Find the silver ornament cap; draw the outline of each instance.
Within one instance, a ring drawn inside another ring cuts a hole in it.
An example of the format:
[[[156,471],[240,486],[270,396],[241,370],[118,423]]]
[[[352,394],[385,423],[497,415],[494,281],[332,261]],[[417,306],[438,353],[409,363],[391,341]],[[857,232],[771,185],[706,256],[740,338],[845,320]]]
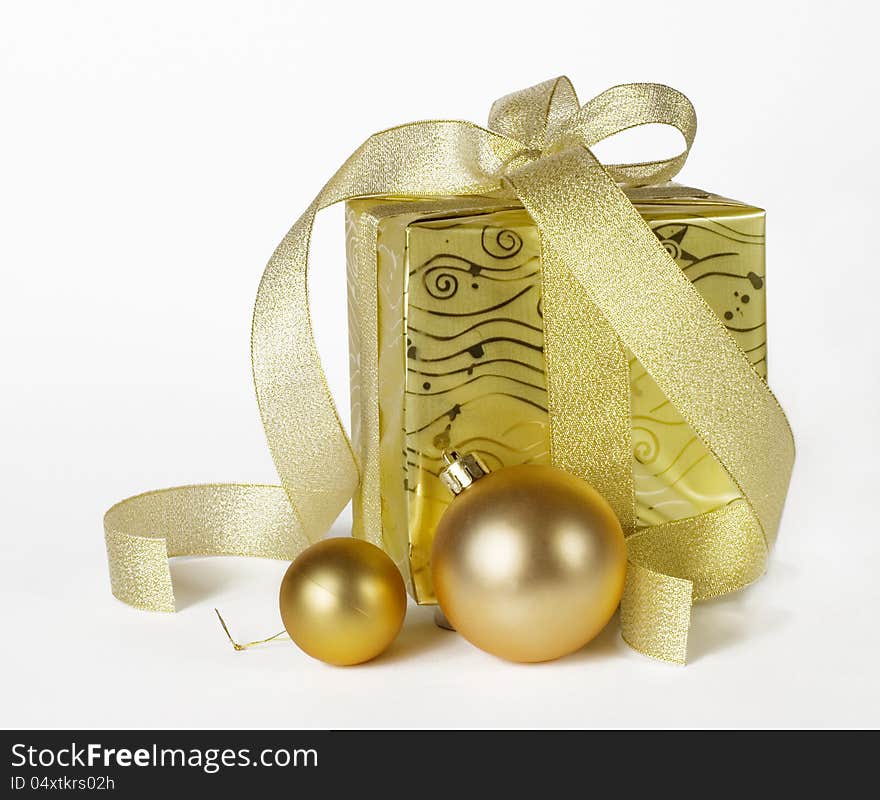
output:
[[[452,494],[457,496],[474,482],[487,475],[490,471],[480,457],[474,453],[461,454],[457,451],[453,450],[448,452],[444,451],[442,455],[445,465],[439,476],[441,481]]]

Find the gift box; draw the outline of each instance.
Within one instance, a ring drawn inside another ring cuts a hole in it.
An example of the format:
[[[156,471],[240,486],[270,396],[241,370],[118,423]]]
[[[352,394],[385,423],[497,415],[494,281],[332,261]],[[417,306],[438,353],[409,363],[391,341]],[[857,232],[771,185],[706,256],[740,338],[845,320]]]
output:
[[[523,206],[490,198],[459,198],[434,200],[370,199],[349,202],[347,209],[353,443],[364,469],[354,506],[355,535],[377,538],[394,558],[419,604],[435,602],[429,566],[434,529],[452,497],[439,480],[443,451],[476,451],[492,470],[523,463],[550,463],[551,442],[545,360],[540,234]],[[630,200],[662,244],[740,346],[756,371],[766,378],[764,212],[759,208],[682,185],[628,189]],[[631,352],[627,354],[629,369],[631,464],[637,529],[701,515],[731,503],[742,494]],[[375,247],[361,259],[364,246]]]
[[[506,95],[492,103],[487,127],[452,119],[401,124],[370,136],[334,174],[278,245],[263,274],[254,309],[251,344],[254,384],[266,436],[280,484],[211,484],[149,492],[117,503],[103,519],[114,595],[139,608],[174,610],[169,556],[190,554],[249,555],[291,558],[322,538],[353,497],[354,534],[383,547],[396,561],[418,603],[433,602],[429,560],[435,525],[450,499],[438,480],[441,456],[454,448],[474,452],[492,467],[545,462],[586,482],[605,498],[626,536],[626,583],[620,602],[621,634],[632,647],[655,658],[685,662],[692,602],[739,590],[762,575],[779,526],[794,459],[794,440],[784,413],[767,383],[762,210],[670,182],[683,167],[696,133],[696,113],[688,98],[671,87],[650,83],[617,85],[581,105],[570,82],[562,76]],[[347,210],[352,419],[351,440],[340,422],[312,335],[307,276],[312,225],[319,210],[345,201]],[[668,125],[681,133],[685,150],[660,160],[603,165],[591,150],[598,142],[635,126]]]

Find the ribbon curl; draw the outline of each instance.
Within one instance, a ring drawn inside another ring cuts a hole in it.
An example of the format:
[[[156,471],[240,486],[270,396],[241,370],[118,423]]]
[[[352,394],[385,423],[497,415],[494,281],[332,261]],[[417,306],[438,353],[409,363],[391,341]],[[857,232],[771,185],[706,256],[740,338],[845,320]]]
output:
[[[660,84],[617,85],[580,107],[571,82],[564,76],[506,96],[492,104],[488,129],[463,121],[413,122],[372,135],[338,170],[276,248],[260,282],[253,318],[252,359],[256,393],[268,442],[281,482],[281,486],[221,485],[182,487],[136,496],[111,507],[104,521],[112,590],[120,600],[144,609],[174,611],[168,557],[186,554],[256,555],[289,559],[324,534],[358,488],[360,468],[328,389],[312,333],[307,286],[309,240],[316,212],[335,203],[368,196],[428,197],[494,194],[519,199],[540,230],[552,462],[594,484],[611,502],[629,536],[629,570],[621,610],[622,636],[632,647],[653,657],[684,663],[692,601],[733,591],[760,577],[775,538],[794,459],[793,439],[782,409],[725,328],[641,218],[620,187],[656,184],[671,179],[685,162],[697,128],[694,108],[683,94]],[[743,498],[697,517],[636,530],[631,470],[629,402],[625,348],[633,353],[740,490]],[[603,166],[589,150],[599,141],[634,126],[661,123],[679,129],[687,147],[672,159]]]

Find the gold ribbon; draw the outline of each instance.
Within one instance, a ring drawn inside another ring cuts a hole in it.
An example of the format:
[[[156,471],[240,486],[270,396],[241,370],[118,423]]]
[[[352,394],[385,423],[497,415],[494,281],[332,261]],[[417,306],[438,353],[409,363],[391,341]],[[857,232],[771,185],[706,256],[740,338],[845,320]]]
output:
[[[720,321],[657,240],[620,188],[667,181],[683,166],[697,128],[693,105],[675,89],[655,84],[618,85],[580,107],[571,83],[564,76],[509,95],[493,104],[488,129],[462,121],[429,121],[403,125],[372,135],[340,168],[281,242],[266,268],[257,294],[252,331],[253,375],[263,423],[282,486],[216,485],[175,488],[133,497],[116,505],[104,517],[113,594],[133,606],[156,610],[174,610],[168,557],[186,554],[256,555],[288,559],[324,534],[359,486],[358,462],[331,399],[312,334],[307,289],[309,239],[316,212],[334,203],[367,196],[429,197],[499,193],[520,199],[541,233],[552,462],[595,484],[609,499],[628,533],[630,564],[621,610],[622,637],[637,650],[669,661],[684,662],[692,601],[739,589],[761,575],[776,534],[794,458],[793,437],[779,404]],[[742,498],[711,513],[648,528],[634,529],[626,348],[633,353],[742,492]],[[644,163],[601,165],[589,148],[621,130],[650,123],[670,124],[683,134],[686,150],[672,158]]]

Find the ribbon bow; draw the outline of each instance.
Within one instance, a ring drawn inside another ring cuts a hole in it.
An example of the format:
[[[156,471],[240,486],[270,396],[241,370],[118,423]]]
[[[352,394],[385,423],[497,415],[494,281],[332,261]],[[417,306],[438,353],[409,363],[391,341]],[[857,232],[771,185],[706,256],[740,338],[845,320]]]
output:
[[[604,165],[605,170],[617,183],[630,186],[662,183],[674,177],[684,164],[696,133],[697,121],[693,106],[685,96],[670,87],[654,84],[629,84],[612,87],[582,106],[578,102],[573,86],[567,78],[561,77],[505,96],[493,103],[489,118],[489,128],[517,142],[521,148],[503,167],[502,174],[513,172],[533,161],[571,147],[588,149],[602,140],[633,127],[648,124],[665,124],[677,128],[685,139],[686,149],[675,157],[663,160],[631,164]]]
[[[570,80],[563,77],[505,96],[493,104],[488,129],[461,120],[408,123],[370,136],[338,170],[276,248],[262,276],[252,326],[253,375],[265,432],[282,483],[278,486],[230,484],[178,487],[131,497],[108,510],[104,521],[113,594],[130,605],[155,610],[175,610],[168,557],[187,554],[254,555],[289,559],[324,534],[358,488],[362,470],[331,399],[312,334],[307,292],[309,238],[316,212],[334,203],[367,196],[425,197],[500,193],[517,197],[541,231],[547,382],[553,463],[589,481],[610,501],[627,532],[630,563],[621,610],[622,636],[637,650],[665,660],[684,662],[692,601],[739,589],[761,575],[777,530],[794,458],[793,437],[778,402],[724,327],[638,214],[620,187],[666,182],[684,164],[697,127],[693,105],[676,90],[657,84],[618,85],[580,107]],[[713,512],[648,528],[635,528],[626,349],[635,356],[742,493],[741,498]],[[685,151],[666,160],[602,166],[589,149],[599,141],[627,128],[654,123],[675,126],[685,138]]]

